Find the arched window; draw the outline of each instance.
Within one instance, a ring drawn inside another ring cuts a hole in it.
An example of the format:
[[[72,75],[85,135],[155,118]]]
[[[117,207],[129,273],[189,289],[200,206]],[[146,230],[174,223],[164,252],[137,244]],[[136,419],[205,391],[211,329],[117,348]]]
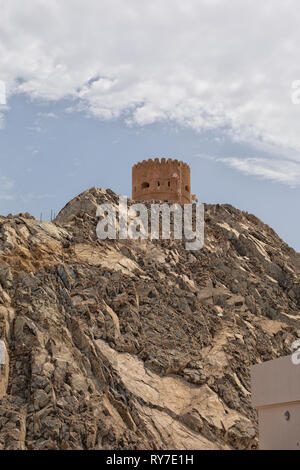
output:
[[[160,181],[157,181],[157,186],[160,187]]]
[[[168,181],[168,187],[170,187],[170,181]]]
[[[188,193],[190,190],[189,186],[187,185],[186,184],[185,189]]]
[[[142,183],[141,187],[142,189],[149,188],[149,186],[150,186],[148,182],[143,182],[145,183]]]

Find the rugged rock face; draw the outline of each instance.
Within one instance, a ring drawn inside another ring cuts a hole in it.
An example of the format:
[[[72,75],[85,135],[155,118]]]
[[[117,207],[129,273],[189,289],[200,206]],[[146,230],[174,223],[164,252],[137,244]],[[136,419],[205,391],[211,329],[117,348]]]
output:
[[[74,199],[61,211],[54,223],[37,221],[27,214],[0,218],[0,362],[0,449],[245,449],[257,440],[256,414],[250,403],[250,365],[290,353],[290,345],[300,334],[299,320],[300,294],[300,258],[274,232],[255,217],[226,205],[206,205],[206,240],[203,250],[189,252],[180,241],[98,241],[95,233],[97,204],[104,202],[118,203],[117,195],[111,191],[93,188]]]

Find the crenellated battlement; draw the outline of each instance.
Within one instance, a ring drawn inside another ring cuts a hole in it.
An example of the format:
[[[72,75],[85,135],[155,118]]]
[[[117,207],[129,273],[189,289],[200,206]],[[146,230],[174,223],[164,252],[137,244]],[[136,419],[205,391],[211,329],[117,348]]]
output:
[[[134,164],[132,168],[132,198],[135,200],[149,200],[153,199],[171,202],[187,203],[191,203],[190,180],[190,168],[188,164],[180,160],[162,157],[163,158],[150,158]]]
[[[176,166],[180,167],[181,166],[184,168],[189,169],[189,165],[186,163],[177,159],[166,158],[162,157],[163,158],[153,158],[155,159],[150,158],[141,162],[134,164],[132,168],[134,169],[147,168],[151,168],[157,165],[162,166],[171,166],[172,168]]]

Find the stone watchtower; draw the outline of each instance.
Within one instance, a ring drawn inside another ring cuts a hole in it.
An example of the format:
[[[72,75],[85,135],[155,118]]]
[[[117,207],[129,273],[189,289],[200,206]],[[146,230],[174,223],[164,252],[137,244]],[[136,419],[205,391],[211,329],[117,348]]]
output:
[[[190,176],[190,168],[188,164],[181,161],[162,158],[160,161],[158,157],[153,160],[149,159],[135,164],[132,169],[132,199],[142,201],[153,200],[157,200],[169,202],[176,202],[182,204],[189,204],[193,200],[197,200],[193,194],[191,197]]]

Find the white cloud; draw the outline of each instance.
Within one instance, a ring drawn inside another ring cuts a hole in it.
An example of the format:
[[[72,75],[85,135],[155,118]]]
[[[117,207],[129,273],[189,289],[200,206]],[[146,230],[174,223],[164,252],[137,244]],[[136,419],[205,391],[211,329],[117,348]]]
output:
[[[231,158],[216,158],[216,161],[221,162],[231,167],[244,173],[244,174],[253,175],[264,179],[268,179],[277,182],[287,184],[292,187],[297,186],[300,181],[300,162],[295,162],[284,159],[280,159],[254,158],[256,157],[242,159],[242,158],[233,157]]]
[[[42,118],[48,119],[46,118],[52,119],[56,119],[59,117],[54,113],[50,112],[46,113],[42,112],[39,112],[38,115],[41,119]]]
[[[0,201],[7,200],[5,201],[14,199],[13,188],[14,190],[14,183],[5,176],[1,174],[0,175]]]
[[[292,103],[292,83],[300,78],[299,55],[300,30],[299,25],[300,5],[297,0],[187,0],[88,0],[84,2],[77,0],[28,0],[24,2],[13,0],[6,2],[0,0],[1,21],[0,28],[0,78],[6,82],[8,93],[25,92],[34,98],[56,100],[68,97],[77,98],[72,109],[84,109],[90,114],[103,119],[111,119],[121,116],[128,122],[143,125],[159,121],[169,121],[198,130],[217,129],[237,140],[244,140],[267,149],[280,148],[282,160],[293,155],[290,171],[295,171],[295,183],[300,182],[298,167],[300,160],[300,136],[299,132],[300,106]],[[278,171],[285,180],[284,165],[280,166],[278,159],[270,161],[247,160],[243,167],[264,168],[271,180]]]

